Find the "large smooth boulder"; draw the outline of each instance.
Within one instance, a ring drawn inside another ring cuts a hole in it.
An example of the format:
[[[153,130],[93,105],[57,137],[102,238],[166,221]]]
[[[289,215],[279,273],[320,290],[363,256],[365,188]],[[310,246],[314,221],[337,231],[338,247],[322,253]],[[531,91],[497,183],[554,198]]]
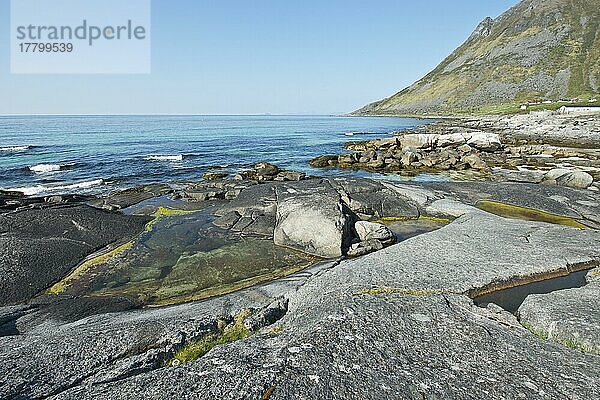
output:
[[[466,144],[467,140],[471,137],[461,133],[454,133],[450,134],[440,135],[437,142],[438,147],[458,146]]]
[[[400,137],[401,148],[412,148],[421,149],[432,148],[436,146],[438,139],[441,135],[433,134],[407,134]]]
[[[371,240],[362,241],[358,243],[352,244],[347,253],[348,257],[357,257],[368,254],[373,252],[378,251],[384,248],[384,245],[379,240],[373,239],[369,239]]]
[[[333,166],[337,164],[338,156],[336,155],[325,155],[323,156],[319,156],[309,161],[309,163],[312,167],[319,168],[329,167]]]
[[[344,206],[338,194],[327,183],[323,188],[309,191],[300,191],[296,189],[289,189],[278,196],[279,200],[277,204],[277,219],[274,234],[274,243],[283,246],[295,249],[310,254],[325,258],[336,258],[342,256],[348,245],[350,228],[350,218],[344,211]]]
[[[593,181],[593,177],[586,172],[582,171],[565,169],[560,168],[558,169],[554,169],[546,173],[544,177],[544,181],[549,182],[553,181],[557,184],[563,186],[579,189],[586,189],[592,185]]]
[[[470,138],[467,142],[468,145],[479,150],[486,151],[495,151],[499,149],[502,145],[499,137],[497,134],[489,133],[479,132],[477,133],[473,133]]]

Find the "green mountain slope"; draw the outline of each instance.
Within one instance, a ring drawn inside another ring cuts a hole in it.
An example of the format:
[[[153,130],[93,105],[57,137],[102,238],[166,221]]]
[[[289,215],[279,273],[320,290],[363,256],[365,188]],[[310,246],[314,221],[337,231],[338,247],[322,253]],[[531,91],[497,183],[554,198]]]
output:
[[[513,106],[529,100],[542,99],[556,100],[566,97],[587,100],[599,96],[600,88],[600,0],[524,0],[494,20],[487,17],[466,41],[429,74],[411,86],[388,98],[371,104],[353,113],[355,115],[380,115],[443,114],[462,112],[489,112]]]

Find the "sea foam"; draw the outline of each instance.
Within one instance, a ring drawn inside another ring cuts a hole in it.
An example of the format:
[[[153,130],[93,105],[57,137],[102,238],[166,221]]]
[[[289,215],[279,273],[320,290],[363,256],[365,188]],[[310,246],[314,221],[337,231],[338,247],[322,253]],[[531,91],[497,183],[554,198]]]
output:
[[[55,172],[57,172],[74,166],[76,164],[72,163],[68,163],[70,164],[40,164],[28,167],[29,170],[35,173],[40,174]]]
[[[24,146],[12,146],[0,147],[0,152],[11,152],[24,151],[29,149],[33,146],[26,145],[22,145]]]
[[[76,190],[82,190],[89,189],[94,187],[103,185],[105,183],[103,179],[95,179],[97,180],[83,181],[66,184],[52,185],[38,185],[26,187],[22,187],[7,189],[7,191],[14,192],[20,192],[27,196],[33,196],[43,194],[54,193],[58,192],[63,193]]]
[[[186,156],[182,154],[178,154],[180,155],[153,155],[145,157],[144,159],[150,161],[182,161]]]

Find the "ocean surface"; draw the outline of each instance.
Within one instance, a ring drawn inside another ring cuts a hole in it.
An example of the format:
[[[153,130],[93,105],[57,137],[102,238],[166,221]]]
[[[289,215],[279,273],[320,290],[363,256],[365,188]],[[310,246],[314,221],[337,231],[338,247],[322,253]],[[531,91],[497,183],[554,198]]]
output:
[[[414,119],[319,116],[0,116],[0,189],[21,191],[28,195],[43,195],[61,193],[98,193],[150,183],[200,180],[203,173],[210,170],[221,169],[227,172],[235,172],[260,161],[268,161],[286,169],[302,171],[315,175],[325,174],[382,177],[364,172],[314,169],[307,164],[309,160],[320,155],[342,153],[344,142],[386,137],[389,132],[415,127],[431,121]],[[428,180],[436,178],[424,175],[416,179]]]

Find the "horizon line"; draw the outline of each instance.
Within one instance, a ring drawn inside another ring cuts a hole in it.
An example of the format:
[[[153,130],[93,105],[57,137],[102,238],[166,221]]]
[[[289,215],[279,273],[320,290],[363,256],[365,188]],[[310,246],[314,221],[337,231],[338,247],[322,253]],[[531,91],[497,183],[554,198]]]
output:
[[[347,116],[347,113],[296,113],[298,114],[290,113],[251,113],[245,114],[241,113],[223,114],[187,113],[26,113],[4,114],[0,113],[0,117],[21,117],[28,116],[26,117],[45,116]]]

